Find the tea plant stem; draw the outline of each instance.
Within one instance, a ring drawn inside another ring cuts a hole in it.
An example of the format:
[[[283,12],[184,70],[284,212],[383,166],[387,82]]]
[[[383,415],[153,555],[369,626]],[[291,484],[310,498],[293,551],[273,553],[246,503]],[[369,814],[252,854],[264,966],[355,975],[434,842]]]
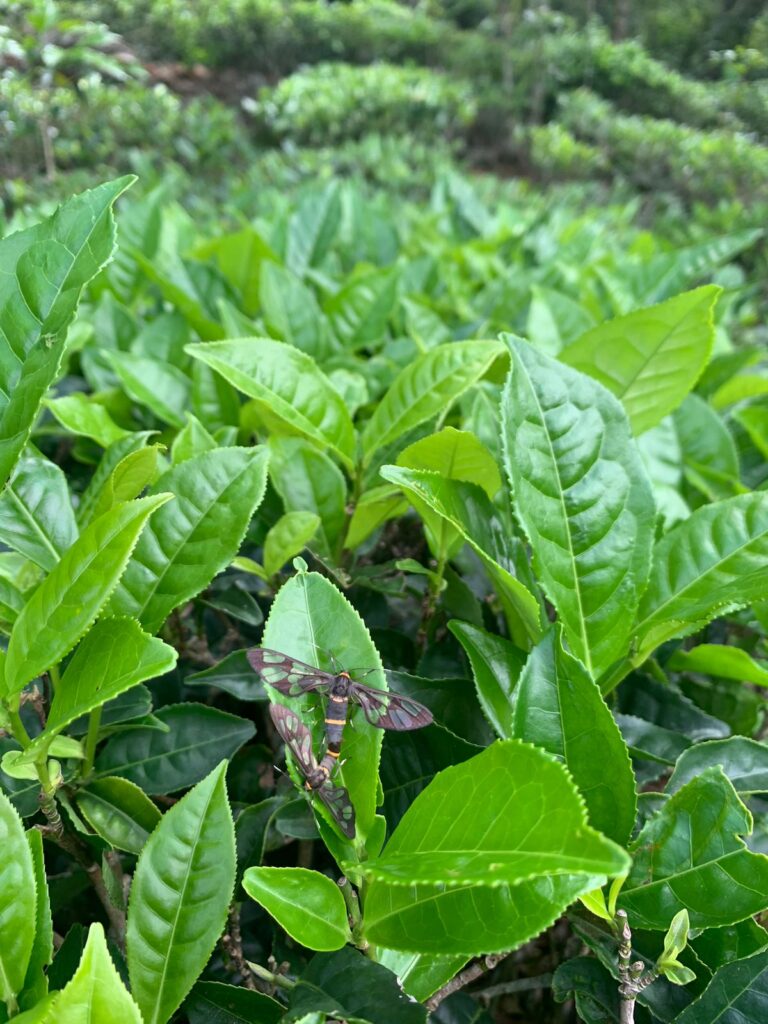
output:
[[[353,940],[356,946],[364,951],[369,947],[362,934],[362,917],[358,895],[348,878],[344,876],[338,880],[338,885],[345,901]]]
[[[103,705],[91,711],[89,718],[89,722],[85,745],[85,753],[81,773],[82,777],[86,777],[91,773],[94,764],[96,748],[98,740],[101,724]]]
[[[242,977],[243,985],[250,990],[256,990],[257,988],[251,968],[243,953],[239,906],[234,902],[229,908],[228,917],[228,927],[221,939],[221,943],[233,964]]]
[[[29,735],[22,721],[18,710],[14,710],[6,705],[6,708],[14,737],[23,749],[27,748],[31,742]]]
[[[655,966],[644,972],[644,963],[640,961],[632,962],[632,938],[626,912],[620,909],[616,914],[615,923],[619,939],[618,956],[618,964],[620,1007],[619,1024],[634,1024],[634,1012],[637,995],[656,980],[660,974]]]
[[[427,1008],[430,1012],[435,1010],[443,1000],[455,992],[481,977],[485,973],[492,970],[507,957],[508,951],[496,954],[488,955],[472,963],[436,992],[432,996],[426,1003]]]
[[[286,991],[290,991],[296,986],[296,982],[280,974],[272,972],[258,964],[246,960],[246,962],[251,972],[257,977],[267,982],[275,988],[280,988]]]
[[[57,665],[53,665],[48,669],[48,673],[51,683],[54,694],[60,682],[60,674],[59,669]]]

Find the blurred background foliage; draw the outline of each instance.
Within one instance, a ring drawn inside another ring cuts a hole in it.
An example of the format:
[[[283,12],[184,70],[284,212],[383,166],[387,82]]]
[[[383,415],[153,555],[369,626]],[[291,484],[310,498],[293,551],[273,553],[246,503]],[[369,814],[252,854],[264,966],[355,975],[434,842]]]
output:
[[[162,177],[172,162],[191,172],[197,185],[205,178],[233,183],[259,166],[282,183],[344,170],[415,193],[424,192],[439,170],[458,162],[504,179],[521,176],[542,184],[582,181],[643,198],[646,215],[700,213],[713,231],[764,224],[768,198],[768,4],[751,0],[618,1],[574,0],[549,4],[519,0],[227,0],[79,0],[0,0],[0,162],[7,215],[40,195],[42,175],[57,198],[79,183],[60,176],[134,170]]]

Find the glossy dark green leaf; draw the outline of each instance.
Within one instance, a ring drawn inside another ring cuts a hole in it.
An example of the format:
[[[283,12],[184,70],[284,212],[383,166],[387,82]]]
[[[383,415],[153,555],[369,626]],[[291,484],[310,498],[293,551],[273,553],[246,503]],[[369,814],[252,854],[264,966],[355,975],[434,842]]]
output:
[[[204,705],[186,703],[160,708],[156,717],[170,728],[168,732],[151,729],[136,729],[116,736],[109,740],[96,759],[97,778],[118,775],[133,782],[149,794],[163,794],[175,792],[199,781],[224,757],[231,757],[256,731],[252,722]]]
[[[348,947],[332,953],[320,953],[313,958],[290,994],[288,1010],[283,1019],[284,1024],[298,1022],[307,1012],[318,1011],[344,1019],[380,1024],[426,1024],[427,1016],[426,1009],[407,997],[400,988],[394,974],[354,949]]]
[[[77,805],[83,816],[98,834],[113,847],[130,853],[139,854],[150,834],[161,819],[160,812],[140,788],[126,779],[118,777],[106,777],[91,781],[88,787],[78,792]]]
[[[75,645],[98,615],[123,572],[140,534],[150,515],[169,500],[172,495],[162,493],[121,504],[93,522],[81,535],[34,593],[15,622],[9,643],[6,664],[6,687],[9,694],[18,693],[25,684],[62,659]]]
[[[487,719],[502,739],[513,738],[515,688],[525,661],[525,654],[504,638],[487,632],[469,623],[452,620],[447,626],[462,645],[470,662],[479,701]]]
[[[675,1024],[707,1024],[712,1021],[721,1024],[762,1024],[765,1017],[765,1008],[768,1001],[768,951],[761,951],[745,959],[724,965],[716,972],[704,993],[675,1019]]]
[[[692,928],[718,927],[736,923],[760,911],[768,899],[768,857],[750,852],[740,837],[752,832],[751,816],[720,767],[712,767],[705,770],[675,793],[647,823],[630,849],[633,859],[632,869],[619,897],[619,905],[626,909],[633,927],[665,930],[678,910],[687,908]]]
[[[768,948],[768,932],[751,918],[732,926],[705,930],[690,943],[697,956],[713,971],[726,964],[749,956],[753,953]]]
[[[76,196],[63,205],[47,220],[9,236],[0,243],[0,261],[4,270],[0,284],[0,307],[3,311],[3,343],[0,348],[0,481],[5,482],[27,441],[45,392],[57,375],[61,359],[66,331],[74,315],[83,288],[109,260],[114,246],[115,232],[112,208],[115,201],[132,183],[133,177],[123,177]]]
[[[168,490],[174,494],[174,500],[141,539],[109,604],[110,614],[135,616],[151,632],[156,632],[173,609],[200,592],[236,555],[254,511],[261,501],[266,486],[267,452],[263,447],[247,448],[233,447],[217,449],[192,458],[169,470],[154,484],[153,492]]]
[[[619,1018],[619,998],[617,982],[599,961],[593,957],[580,956],[561,963],[555,972],[552,982],[553,996],[560,1003],[573,998],[580,1020],[589,1024],[614,1024]]]
[[[261,993],[234,986],[212,981],[197,982],[186,1000],[183,1009],[189,1017],[190,1024],[278,1024],[284,1012],[284,1007],[275,1000]]]
[[[188,353],[209,366],[240,391],[257,401],[260,415],[282,427],[282,432],[304,435],[322,449],[330,449],[351,467],[355,456],[355,440],[354,429],[344,401],[311,357],[290,345],[265,338],[253,338],[188,346]]]
[[[626,650],[634,613],[648,577],[655,513],[651,489],[621,403],[595,380],[535,351],[531,346],[508,335],[514,363],[502,398],[504,457],[518,517],[530,541],[534,565],[544,588],[559,613],[570,647],[592,675],[605,669]]]
[[[185,684],[191,686],[208,686],[225,691],[244,701],[264,701],[268,699],[264,686],[259,677],[254,671],[247,659],[245,650],[232,652],[212,667],[186,677]]]
[[[0,1000],[9,1003],[22,991],[33,950],[35,931],[32,925],[36,918],[37,899],[35,870],[32,852],[19,815],[6,796],[0,792],[0,847],[3,853],[0,863]]]
[[[674,771],[666,787],[667,792],[674,793],[708,767],[719,765],[730,780],[737,793],[748,795],[768,792],[768,745],[745,737],[732,737],[697,744],[684,752],[677,761]]]
[[[237,874],[239,884],[245,870],[250,867],[259,866],[262,862],[267,843],[270,826],[275,815],[285,802],[283,797],[275,796],[244,808],[238,815],[235,824],[236,843],[238,867]]]
[[[552,628],[528,657],[516,687],[513,730],[516,737],[539,746],[562,759],[585,800],[591,825],[620,844],[626,842],[634,825],[636,810],[635,781],[627,749],[617,726],[596,685],[579,661],[563,650],[559,629]]]
[[[143,849],[133,878],[128,912],[127,951],[132,993],[142,1012],[145,1024],[164,1024],[183,1000],[204,967],[222,931],[233,890],[235,874],[234,828],[225,785],[225,766],[223,762],[166,813]]]
[[[64,553],[74,542],[78,534],[66,479],[61,469],[46,459],[35,456],[24,456],[18,462],[12,477],[0,495],[0,533],[4,544],[30,559],[46,572],[50,572]]]
[[[303,946],[313,950],[330,951],[342,948],[351,938],[345,901],[337,884],[325,875],[304,868],[250,867],[244,874],[242,885],[249,896],[263,907],[293,939]]]

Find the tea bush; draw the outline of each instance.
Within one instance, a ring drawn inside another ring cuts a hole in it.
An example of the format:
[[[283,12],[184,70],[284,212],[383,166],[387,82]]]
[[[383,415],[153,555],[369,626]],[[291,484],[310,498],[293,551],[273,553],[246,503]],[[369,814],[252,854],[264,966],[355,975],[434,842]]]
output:
[[[732,1010],[753,1023],[768,962],[765,826],[766,537],[766,367],[759,298],[738,266],[762,236],[753,230],[681,245],[634,225],[636,204],[584,207],[584,193],[552,197],[444,173],[426,205],[347,182],[231,191],[228,231],[215,204],[199,196],[190,214],[173,196],[172,182],[120,205],[117,249],[112,208],[132,180],[109,181],[3,241],[0,437],[0,621],[3,634],[0,907],[0,995],[12,1019],[66,1024],[86,1003],[90,1023],[339,1020],[370,1022],[484,1019],[474,999],[451,990],[490,969],[502,992],[487,999],[528,1019],[566,1020],[559,1003],[572,999],[586,1021],[596,998],[617,1021],[620,1000],[651,1021],[722,1022]],[[331,790],[355,817],[351,832],[305,789],[298,765],[312,760],[298,745],[283,775],[275,702],[287,702],[318,759],[324,743],[323,698],[311,689],[339,664],[387,700],[419,700],[434,722],[413,732],[379,729],[353,704]],[[260,647],[320,668],[289,668],[299,692],[283,697],[246,657]],[[537,986],[505,994],[522,957]]]

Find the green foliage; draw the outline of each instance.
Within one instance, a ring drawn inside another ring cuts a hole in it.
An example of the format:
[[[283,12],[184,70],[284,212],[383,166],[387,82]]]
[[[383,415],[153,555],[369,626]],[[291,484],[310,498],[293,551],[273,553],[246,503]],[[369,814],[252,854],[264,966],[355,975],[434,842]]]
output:
[[[753,918],[768,907],[765,608],[765,377],[758,291],[747,278],[755,232],[691,239],[636,228],[633,203],[583,209],[585,191],[552,196],[441,172],[426,204],[339,180],[228,191],[228,227],[211,201],[189,206],[183,183],[120,208],[123,244],[115,261],[111,205],[125,182],[100,187],[3,242],[15,270],[0,316],[0,364],[9,371],[7,475],[0,503],[1,820],[8,854],[0,872],[0,991],[9,1019],[53,1021],[297,1021],[423,1022],[435,994],[435,1020],[472,1019],[478,1007],[442,997],[468,959],[519,950],[545,929],[557,1000],[571,993],[584,1020],[617,1013],[618,908],[627,912],[632,955],[654,979],[638,993],[638,1018],[667,1022],[736,1001],[747,1020],[761,991],[766,937]],[[251,670],[247,651],[263,645],[331,673],[345,670],[385,701],[410,698],[429,706],[433,723],[408,733],[376,728],[353,701],[330,785],[347,789],[356,835],[344,838],[288,751],[286,772],[269,709],[279,700],[298,712],[318,762],[325,748],[326,697],[316,690],[287,697]],[[568,927],[593,955],[560,963]],[[39,295],[51,306],[45,317],[24,318]],[[76,927],[52,960],[52,935]],[[270,984],[270,996],[250,990],[250,973]]]

